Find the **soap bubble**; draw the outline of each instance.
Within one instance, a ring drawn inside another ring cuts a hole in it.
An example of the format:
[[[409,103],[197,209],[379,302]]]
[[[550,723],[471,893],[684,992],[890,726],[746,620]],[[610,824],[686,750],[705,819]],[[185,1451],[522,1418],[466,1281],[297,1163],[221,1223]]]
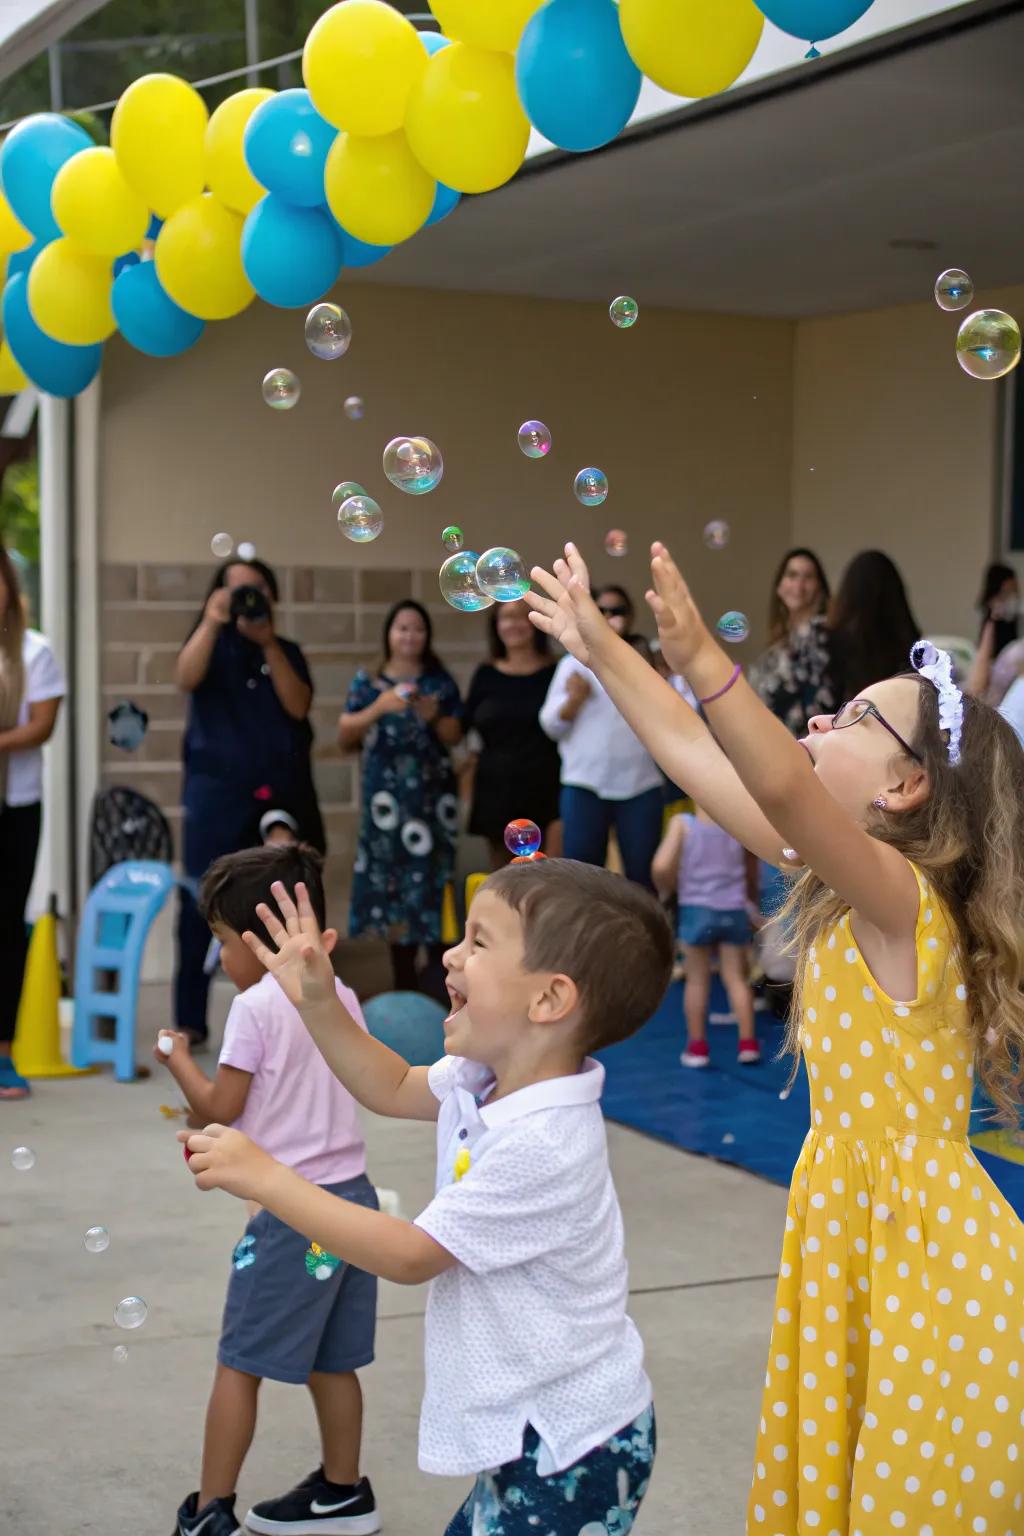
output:
[[[148,1306],[142,1298],[135,1296],[128,1296],[119,1301],[114,1308],[114,1320],[117,1326],[126,1330],[133,1330],[142,1326],[146,1321],[148,1314]]]
[[[289,410],[297,404],[301,393],[301,385],[299,379],[291,370],[284,368],[275,368],[265,375],[262,386],[263,398],[270,407],[277,410]]]
[[[383,467],[388,480],[399,489],[409,494],[418,495],[432,491],[439,483],[443,474],[443,461],[441,453],[435,444],[425,437],[399,437],[390,441],[384,450]]]
[[[357,421],[362,419],[364,414],[364,403],[361,397],[353,395],[347,398],[344,402],[343,408],[346,415],[350,420]]]
[[[98,1253],[103,1252],[109,1247],[110,1239],[108,1230],[103,1225],[97,1225],[89,1228],[86,1232],[83,1240],[86,1250],[91,1253]]]
[[[608,481],[606,475],[599,468],[587,467],[579,471],[574,482],[574,491],[577,498],[583,505],[590,507],[597,506],[604,502],[608,494]]]
[[[718,551],[724,549],[729,542],[730,530],[728,523],[722,520],[712,520],[705,527],[703,533],[703,539],[706,546],[710,549]]]
[[[32,1149],[26,1146],[18,1146],[11,1152],[11,1160],[13,1168],[18,1171],[30,1171],[36,1164],[36,1155]]]
[[[716,627],[719,636],[728,643],[736,644],[745,641],[749,635],[749,622],[746,616],[738,611],[727,611],[718,621]]]
[[[232,555],[234,547],[234,541],[231,535],[225,532],[220,532],[215,534],[211,540],[211,552],[217,558],[222,560],[228,558]]]
[[[305,324],[305,336],[307,347],[313,355],[322,360],[333,360],[339,358],[348,350],[352,335],[351,323],[347,314],[343,309],[333,303],[325,302],[316,305],[309,311]]]
[[[527,856],[535,854],[540,848],[543,834],[537,824],[527,818],[518,818],[509,822],[504,831],[504,843],[509,852],[517,856]]]
[[[107,716],[108,726],[108,739],[111,744],[125,751],[136,751],[145,737],[149,719],[148,714],[130,701],[121,701],[110,709]]]
[[[611,529],[605,537],[605,551],[607,555],[616,558],[625,556],[628,552],[628,542],[627,535],[622,529]]]
[[[456,525],[450,525],[443,530],[441,540],[443,547],[451,552],[456,552],[462,549],[464,540],[463,531]]]
[[[635,324],[639,313],[639,307],[636,300],[629,296],[623,295],[614,299],[609,307],[609,315],[614,325],[618,328],[630,328]]]
[[[127,1346],[119,1344],[113,1347],[112,1356],[115,1363],[123,1363],[127,1361],[129,1357],[129,1352]]]
[[[479,557],[474,551],[463,550],[450,556],[442,565],[439,572],[439,587],[444,600],[452,607],[464,612],[475,612],[493,605],[494,598],[483,592],[477,582],[476,568]]]
[[[332,501],[335,511],[339,511],[344,502],[353,496],[367,496],[368,492],[361,484],[351,481],[343,481],[336,486],[332,493]]]
[[[395,691],[399,698],[406,702],[411,702],[419,696],[419,686],[415,681],[409,680],[398,682],[395,686]]]
[[[542,458],[548,454],[552,445],[551,433],[544,423],[536,420],[527,420],[520,426],[517,436],[519,446],[524,455],[532,459]]]
[[[499,546],[487,550],[479,557],[476,567],[477,582],[482,592],[500,603],[519,601],[531,587],[530,579],[524,562],[517,552],[509,548]]]
[[[353,542],[365,543],[376,539],[383,530],[384,520],[382,509],[374,499],[365,495],[352,495],[343,502],[338,513],[338,525],[344,536]]]
[[[1018,364],[1021,354],[1021,334],[1018,324],[1009,314],[997,309],[984,309],[973,313],[964,320],[958,332],[956,346],[958,362],[965,372],[977,379],[990,380],[1002,377]]]
[[[239,543],[237,550],[238,559],[244,562],[248,562],[255,559],[257,553],[255,544],[250,541],[244,541]]]
[[[965,271],[956,268],[944,271],[936,280],[934,291],[936,302],[944,311],[957,311],[969,306],[974,296],[974,282]]]

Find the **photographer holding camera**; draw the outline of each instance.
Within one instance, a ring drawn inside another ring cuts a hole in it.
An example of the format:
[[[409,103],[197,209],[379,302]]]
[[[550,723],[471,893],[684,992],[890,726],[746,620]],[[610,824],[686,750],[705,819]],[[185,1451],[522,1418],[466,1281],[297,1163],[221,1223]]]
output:
[[[274,610],[279,588],[273,571],[260,560],[228,561],[216,571],[202,612],[178,656],[174,680],[190,696],[183,750],[183,864],[191,885],[198,881],[215,858],[260,843],[260,820],[270,808],[288,813],[297,825],[299,838],[324,852],[325,838],[310,767],[313,733],[308,719],[313,693],[309,669],[299,645],[275,633]],[[190,892],[182,888],[178,930],[178,965],[175,987],[176,1026],[196,1043],[205,1040],[209,978],[204,968],[210,936]]]

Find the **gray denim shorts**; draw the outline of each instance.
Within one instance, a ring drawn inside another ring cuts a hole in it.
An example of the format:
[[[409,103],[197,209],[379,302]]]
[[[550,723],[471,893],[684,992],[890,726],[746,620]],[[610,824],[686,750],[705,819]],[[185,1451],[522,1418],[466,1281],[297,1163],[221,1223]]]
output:
[[[312,1372],[341,1373],[361,1368],[373,1361],[378,1279],[320,1249],[265,1210],[249,1221],[244,1235],[234,1249],[218,1354],[219,1363],[240,1372],[287,1383],[304,1384]],[[334,1196],[377,1210],[377,1195],[366,1174],[325,1188]]]

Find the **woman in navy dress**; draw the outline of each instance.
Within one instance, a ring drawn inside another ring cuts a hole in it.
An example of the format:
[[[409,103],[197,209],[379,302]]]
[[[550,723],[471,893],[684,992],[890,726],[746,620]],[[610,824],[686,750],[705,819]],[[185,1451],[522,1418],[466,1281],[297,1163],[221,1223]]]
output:
[[[324,852],[325,838],[311,770],[312,729],[308,719],[313,693],[309,668],[298,644],[277,635],[273,618],[279,590],[273,571],[261,561],[229,561],[216,570],[204,609],[178,656],[174,681],[190,697],[183,753],[183,860],[186,874],[194,886],[215,857],[260,843],[259,820],[270,807],[288,813],[297,823],[300,838]],[[197,1042],[205,1039],[209,978],[204,967],[211,937],[189,890],[182,889],[178,931],[178,965],[175,988],[176,1026]]]
[[[433,652],[430,616],[420,604],[408,599],[395,605],[384,622],[381,665],[375,675],[362,668],[355,677],[339,724],[339,743],[346,752],[362,747],[362,811],[350,909],[350,936],[377,935],[389,940],[397,990],[417,990],[420,984],[416,964],[420,946],[427,946],[427,972],[436,977],[441,957],[441,912],[444,887],[452,876],[458,809],[450,748],[462,738],[461,704],[457,685]]]

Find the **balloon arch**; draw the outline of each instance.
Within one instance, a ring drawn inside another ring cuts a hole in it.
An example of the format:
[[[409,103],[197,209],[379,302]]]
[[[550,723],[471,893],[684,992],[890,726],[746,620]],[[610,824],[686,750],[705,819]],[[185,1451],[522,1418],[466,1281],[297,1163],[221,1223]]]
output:
[[[128,86],[113,111],[109,148],[99,147],[72,118],[44,112],[18,122],[0,148],[0,255],[9,258],[3,295],[0,394],[10,394],[30,383],[51,395],[71,397],[87,387],[100,367],[103,343],[116,329],[136,349],[156,357],[174,356],[195,344],[208,321],[228,319],[258,297],[277,307],[305,307],[330,290],[343,267],[367,266],[453,210],[463,196],[493,191],[513,177],[523,162],[532,126],[556,146],[575,153],[596,149],[618,137],[634,112],[644,75],[670,93],[694,99],[724,90],[745,70],[759,42],[765,19],[809,43],[840,33],[868,9],[872,0],[543,0],[431,0],[439,32],[422,32],[383,0],[341,0],[314,23],[302,52],[303,89],[242,89],[209,113],[196,88],[171,74],[148,74]]]

